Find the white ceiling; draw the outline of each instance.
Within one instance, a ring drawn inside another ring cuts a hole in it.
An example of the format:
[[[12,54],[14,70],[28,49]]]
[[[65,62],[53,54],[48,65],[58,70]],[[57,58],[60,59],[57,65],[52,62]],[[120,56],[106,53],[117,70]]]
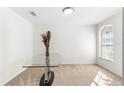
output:
[[[90,25],[94,25],[99,23],[110,17],[119,13],[121,13],[121,8],[107,7],[74,7],[75,10],[73,14],[69,16],[65,15],[62,11],[63,7],[12,7],[14,8],[10,8],[13,10],[18,13],[18,14],[22,16],[29,21],[34,24],[44,25],[48,25],[65,24],[73,24]],[[37,16],[33,16],[28,12],[33,11],[35,12]]]

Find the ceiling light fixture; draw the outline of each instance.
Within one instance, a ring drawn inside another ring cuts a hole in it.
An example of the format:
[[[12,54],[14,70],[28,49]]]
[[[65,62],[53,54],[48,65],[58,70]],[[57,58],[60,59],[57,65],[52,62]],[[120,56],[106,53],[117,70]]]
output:
[[[33,16],[37,16],[35,12],[31,11],[29,13]]]
[[[63,9],[63,13],[67,15],[71,15],[74,11],[74,8],[70,7],[66,7]]]

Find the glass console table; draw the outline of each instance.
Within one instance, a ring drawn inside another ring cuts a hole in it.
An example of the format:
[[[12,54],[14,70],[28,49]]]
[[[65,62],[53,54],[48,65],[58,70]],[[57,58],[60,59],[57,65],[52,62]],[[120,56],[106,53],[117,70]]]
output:
[[[45,58],[45,55],[41,54],[40,54],[38,55],[37,55],[28,60],[23,66],[25,68],[33,68],[42,67],[46,67],[46,71],[42,76],[39,83],[40,86],[51,86],[53,82],[54,78],[54,76],[55,76],[53,71],[50,70],[51,67],[58,67],[61,61],[61,56],[58,54],[50,54],[49,58]]]
[[[49,67],[47,66],[51,67],[55,67],[59,66],[59,65],[61,62],[61,56],[58,54],[50,54],[49,61],[49,65],[46,64],[46,60],[45,55],[41,54],[37,55],[28,60],[23,66],[25,68],[32,67],[36,68],[34,67]]]

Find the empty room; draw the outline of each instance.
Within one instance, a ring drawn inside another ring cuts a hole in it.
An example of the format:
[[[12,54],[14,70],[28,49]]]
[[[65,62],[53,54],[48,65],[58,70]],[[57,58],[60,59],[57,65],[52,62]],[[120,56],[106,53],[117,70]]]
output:
[[[1,7],[0,10],[0,55],[0,85],[3,86],[121,86],[122,84],[122,7],[10,7],[12,8],[6,7]]]

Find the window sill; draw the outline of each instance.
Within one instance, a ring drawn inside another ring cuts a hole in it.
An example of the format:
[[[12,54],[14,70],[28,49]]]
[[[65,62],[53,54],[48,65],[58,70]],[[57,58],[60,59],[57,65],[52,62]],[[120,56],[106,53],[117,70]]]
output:
[[[98,58],[109,62],[113,62],[113,60],[106,59],[101,57],[98,57]]]

